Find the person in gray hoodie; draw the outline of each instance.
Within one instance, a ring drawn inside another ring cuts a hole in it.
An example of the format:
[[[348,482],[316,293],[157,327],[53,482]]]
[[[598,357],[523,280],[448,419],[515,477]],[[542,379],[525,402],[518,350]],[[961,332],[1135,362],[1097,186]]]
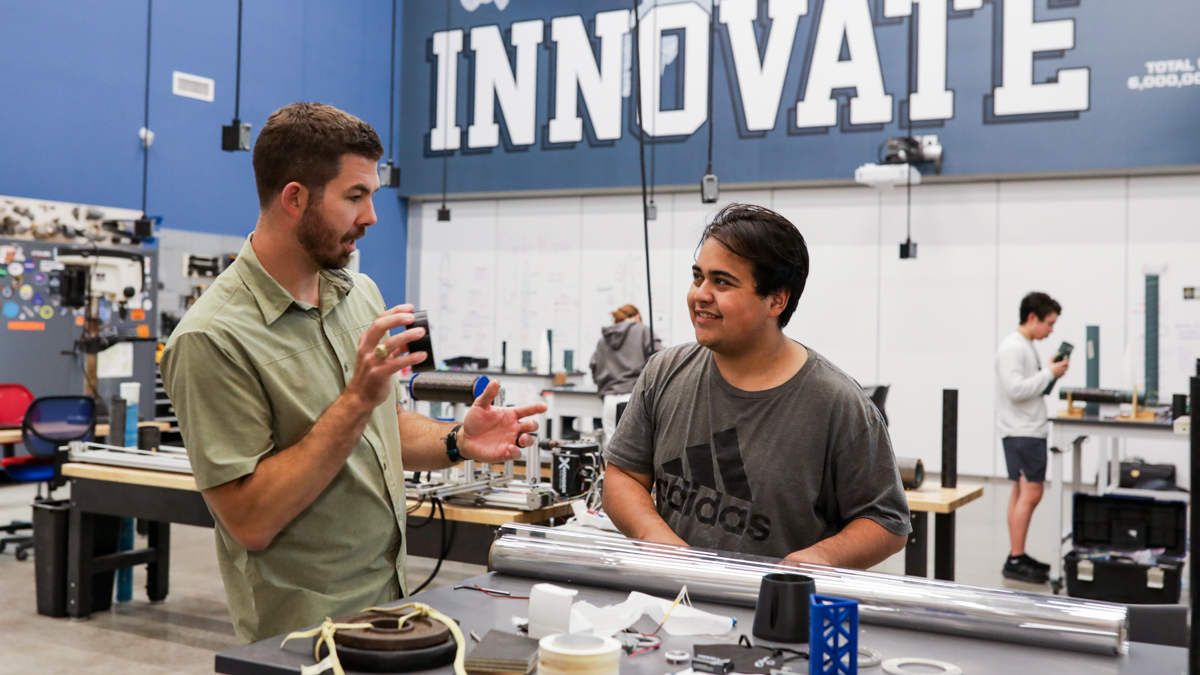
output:
[[[602,424],[606,439],[611,438],[616,429],[616,410],[618,405],[629,400],[635,384],[650,356],[661,349],[661,342],[652,337],[650,329],[642,323],[642,319],[636,307],[628,304],[611,313],[615,323],[602,329],[602,337],[598,343],[590,363],[593,380],[603,401]]]

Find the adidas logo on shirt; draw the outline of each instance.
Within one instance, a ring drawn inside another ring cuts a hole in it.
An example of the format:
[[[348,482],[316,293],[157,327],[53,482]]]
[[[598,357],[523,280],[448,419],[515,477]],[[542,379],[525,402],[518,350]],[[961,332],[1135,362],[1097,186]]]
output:
[[[686,448],[683,456],[662,464],[663,477],[655,480],[657,502],[661,514],[667,507],[708,527],[721,527],[725,532],[740,536],[746,536],[755,541],[767,541],[770,536],[771,520],[764,515],[752,513],[753,496],[747,477],[739,446],[736,428],[713,434],[710,442]],[[721,479],[721,491],[717,484],[717,471]]]

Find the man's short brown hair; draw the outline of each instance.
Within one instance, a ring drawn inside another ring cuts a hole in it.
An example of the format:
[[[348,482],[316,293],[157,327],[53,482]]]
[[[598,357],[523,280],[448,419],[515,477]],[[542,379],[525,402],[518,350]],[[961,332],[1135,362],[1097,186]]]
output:
[[[322,194],[325,186],[339,174],[341,157],[347,154],[358,155],[377,162],[383,155],[383,148],[378,136],[369,124],[339,109],[320,103],[297,102],[284,107],[271,114],[256,141],[253,153],[253,163],[260,206],[265,209],[288,183],[295,181],[309,189],[311,199]]]

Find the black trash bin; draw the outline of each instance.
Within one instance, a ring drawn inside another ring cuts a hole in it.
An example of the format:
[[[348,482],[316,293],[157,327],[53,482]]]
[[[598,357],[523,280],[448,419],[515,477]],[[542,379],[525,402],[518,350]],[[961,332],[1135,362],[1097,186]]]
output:
[[[37,612],[42,615],[56,617],[66,617],[67,556],[69,521],[69,500],[44,500],[33,503],[33,522],[35,579]]]

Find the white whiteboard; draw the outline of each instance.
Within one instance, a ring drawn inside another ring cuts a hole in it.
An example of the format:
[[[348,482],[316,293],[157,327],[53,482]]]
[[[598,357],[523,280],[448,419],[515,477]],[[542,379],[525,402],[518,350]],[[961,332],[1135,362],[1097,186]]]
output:
[[[810,280],[786,334],[823,354],[862,384],[891,384],[887,406],[897,455],[921,458],[930,472],[940,470],[941,389],[959,389],[959,472],[968,475],[1004,475],[1004,462],[994,430],[994,353],[999,341],[1016,329],[1020,297],[1034,289],[1058,298],[1065,309],[1054,335],[1037,347],[1045,360],[1063,339],[1082,347],[1087,325],[1101,326],[1101,387],[1127,387],[1144,381],[1144,273],[1160,273],[1160,387],[1164,395],[1184,392],[1200,352],[1200,300],[1183,300],[1183,286],[1200,287],[1200,175],[1017,182],[922,185],[912,191],[912,237],[919,245],[918,260],[899,260],[898,245],[906,235],[907,205],[903,189],[882,193],[860,187],[723,192],[721,203],[708,206],[693,193],[657,195],[658,217],[648,225],[656,334],[669,346],[693,340],[685,299],[700,232],[716,210],[733,200],[771,206],[797,225],[810,244]],[[436,203],[410,206],[410,259],[419,260],[419,283],[409,292],[434,318],[437,356],[473,355],[499,360],[501,341],[507,341],[509,367],[520,367],[520,350],[537,350],[546,328],[554,330],[554,364],[561,370],[564,350],[574,350],[575,369],[585,370],[611,310],[630,302],[648,314],[640,195],[453,202],[451,223],[436,221]],[[1062,385],[1085,384],[1085,359],[1077,358]],[[1131,443],[1131,451],[1155,460],[1163,450]],[[1095,470],[1094,453],[1086,453],[1085,475]],[[1052,412],[1066,404],[1048,399]]]

